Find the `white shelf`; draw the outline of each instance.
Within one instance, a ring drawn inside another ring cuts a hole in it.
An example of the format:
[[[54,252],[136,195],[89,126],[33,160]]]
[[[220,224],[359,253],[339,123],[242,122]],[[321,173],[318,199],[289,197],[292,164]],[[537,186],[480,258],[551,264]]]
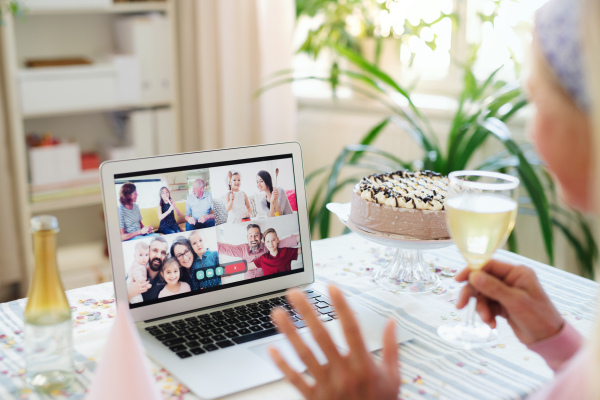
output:
[[[64,198],[52,200],[31,203],[30,207],[31,213],[39,214],[40,213],[61,210],[78,207],[84,207],[86,206],[102,204],[102,197],[99,189],[98,193],[82,195],[65,196]]]
[[[23,119],[32,119],[52,117],[57,117],[77,115],[97,113],[128,110],[135,109],[166,107],[171,106],[171,102],[167,101],[163,102],[151,102],[147,103],[125,104],[114,105],[90,108],[86,108],[78,109],[49,112],[27,113],[23,114]]]
[[[116,3],[107,8],[77,8],[38,10],[34,9],[25,11],[25,16],[54,15],[79,14],[119,14],[145,12],[167,12],[169,8],[168,2],[154,1],[156,2],[143,2],[121,3]]]

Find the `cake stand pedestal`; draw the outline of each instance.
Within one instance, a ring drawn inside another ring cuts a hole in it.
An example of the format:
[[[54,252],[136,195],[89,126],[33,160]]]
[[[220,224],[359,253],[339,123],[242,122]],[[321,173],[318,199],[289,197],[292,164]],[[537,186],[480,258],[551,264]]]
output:
[[[452,239],[438,240],[423,240],[413,239],[398,235],[379,232],[379,233],[363,230],[352,223],[349,218],[350,212],[350,203],[343,204],[337,203],[328,203],[327,208],[336,215],[345,226],[358,235],[366,239],[382,245],[396,248],[395,255],[391,262],[375,274],[374,280],[380,287],[394,292],[405,293],[421,293],[430,292],[440,286],[440,278],[425,262],[422,255],[422,251],[446,247],[453,244]]]

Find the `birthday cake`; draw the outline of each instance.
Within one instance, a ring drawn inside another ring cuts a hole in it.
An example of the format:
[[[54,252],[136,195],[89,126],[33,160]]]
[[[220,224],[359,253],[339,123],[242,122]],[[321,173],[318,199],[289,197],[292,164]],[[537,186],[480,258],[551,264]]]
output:
[[[437,173],[425,170],[416,172],[402,171],[370,175],[364,178],[355,186],[351,202],[350,220],[353,224],[362,229],[373,233],[384,233],[400,235],[412,239],[429,240],[446,239],[450,237],[447,227],[444,204],[448,182],[447,178]]]

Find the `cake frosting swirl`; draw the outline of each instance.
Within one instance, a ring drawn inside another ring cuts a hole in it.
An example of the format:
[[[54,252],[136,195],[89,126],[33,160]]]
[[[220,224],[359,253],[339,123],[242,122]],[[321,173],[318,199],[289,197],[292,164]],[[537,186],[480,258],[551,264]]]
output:
[[[350,219],[357,226],[369,231],[391,233],[418,239],[440,239],[449,237],[445,219],[444,204],[448,182],[447,178],[438,173],[426,170],[413,172],[407,171],[397,171],[388,173],[374,174],[363,178],[355,187],[352,199]]]

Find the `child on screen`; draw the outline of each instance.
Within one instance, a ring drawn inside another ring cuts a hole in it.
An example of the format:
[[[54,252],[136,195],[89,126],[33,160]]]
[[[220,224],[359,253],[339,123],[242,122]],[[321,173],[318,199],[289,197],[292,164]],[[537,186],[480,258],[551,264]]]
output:
[[[164,288],[159,292],[158,298],[161,298],[183,293],[190,292],[191,288],[188,283],[180,281],[180,265],[175,257],[167,257],[164,262],[160,273],[166,284]]]
[[[251,209],[248,197],[244,192],[240,190],[241,182],[241,174],[237,171],[229,171],[226,179],[229,191],[225,196],[226,208],[228,212],[228,216],[227,223],[237,223],[250,220]]]
[[[138,241],[135,246],[134,251],[134,260],[128,272],[127,276],[129,281],[134,282],[142,282],[147,280],[147,270],[149,259],[149,245],[142,241]],[[132,298],[130,302],[132,303],[136,303],[144,301],[141,294]]]

